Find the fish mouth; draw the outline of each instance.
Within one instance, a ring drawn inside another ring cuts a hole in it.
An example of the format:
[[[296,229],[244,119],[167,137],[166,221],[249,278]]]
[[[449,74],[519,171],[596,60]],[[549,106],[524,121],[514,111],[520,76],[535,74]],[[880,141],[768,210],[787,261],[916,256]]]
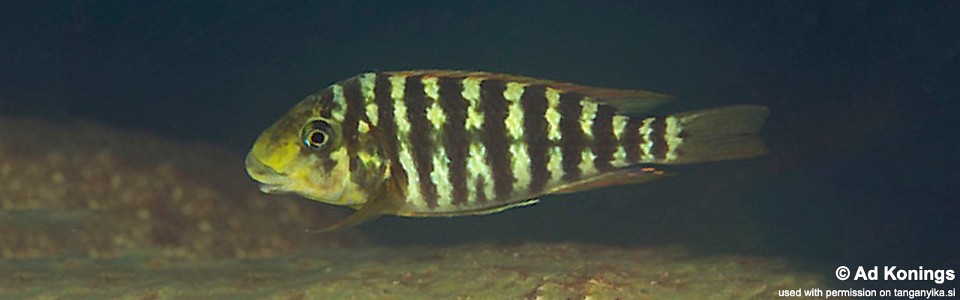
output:
[[[287,187],[292,183],[292,180],[287,177],[285,173],[276,171],[276,170],[266,165],[256,158],[251,154],[246,155],[245,164],[246,170],[250,177],[261,184],[260,189],[261,192],[269,194],[273,194],[284,193],[288,191]]]

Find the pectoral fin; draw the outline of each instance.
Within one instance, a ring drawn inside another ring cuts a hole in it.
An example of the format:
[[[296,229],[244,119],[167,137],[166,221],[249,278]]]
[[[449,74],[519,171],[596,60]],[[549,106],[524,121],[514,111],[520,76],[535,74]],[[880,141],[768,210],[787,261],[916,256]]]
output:
[[[631,167],[608,173],[602,174],[560,186],[548,192],[557,194],[568,193],[572,193],[599,188],[604,187],[629,184],[634,184],[652,181],[663,177],[669,175],[663,171],[652,167]]]
[[[360,209],[349,216],[333,225],[319,230],[314,230],[317,232],[325,233],[347,228],[373,220],[384,214],[384,212],[376,207],[376,202],[372,202],[360,208]]]
[[[319,232],[329,232],[344,229],[364,223],[375,219],[382,215],[387,214],[395,213],[402,204],[402,200],[396,197],[399,195],[395,181],[388,181],[379,189],[377,193],[374,193],[370,200],[351,215],[335,224],[316,231]]]

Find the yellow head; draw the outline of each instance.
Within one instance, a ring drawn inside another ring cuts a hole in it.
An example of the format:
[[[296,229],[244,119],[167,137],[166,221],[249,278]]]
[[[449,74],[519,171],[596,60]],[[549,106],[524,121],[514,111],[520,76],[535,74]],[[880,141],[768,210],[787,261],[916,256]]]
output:
[[[347,153],[340,123],[332,116],[331,111],[338,108],[332,103],[330,91],[327,89],[300,102],[285,115],[259,136],[245,160],[246,170],[251,177],[262,184],[261,191],[268,193],[295,193],[310,199],[332,204],[356,207],[366,202],[366,193],[356,184],[351,181],[350,160]]]

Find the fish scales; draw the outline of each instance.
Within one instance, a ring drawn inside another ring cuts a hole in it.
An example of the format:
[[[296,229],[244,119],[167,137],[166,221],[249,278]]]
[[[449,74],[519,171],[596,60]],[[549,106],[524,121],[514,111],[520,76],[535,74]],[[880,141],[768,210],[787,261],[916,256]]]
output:
[[[628,164],[633,164],[639,162],[641,155],[641,145],[643,140],[640,131],[643,121],[639,118],[630,118],[627,122],[624,130],[623,137],[619,146],[625,148],[626,156],[626,160]]]
[[[765,154],[765,149],[756,135],[768,112],[765,107],[744,105],[663,116],[632,117],[624,112],[636,113],[663,101],[667,96],[641,91],[604,89],[503,74],[440,70],[366,73],[341,81],[305,99],[259,138],[247,158],[247,172],[263,185],[263,191],[291,191],[315,200],[358,208],[358,213],[332,228],[346,227],[383,214],[410,216],[448,216],[491,213],[536,202],[535,198],[545,194],[580,191],[605,186],[648,181],[665,173],[647,166],[745,158]]]
[[[653,118],[651,125],[650,137],[652,138],[652,145],[650,149],[650,155],[653,159],[651,160],[663,160],[666,156],[667,148],[667,144],[665,135],[666,131],[666,124],[663,118]]]
[[[639,132],[641,136],[641,145],[640,152],[641,158],[638,162],[648,161],[652,161],[655,159],[652,154],[653,152],[654,137],[652,135],[653,130],[652,125],[655,120],[655,117],[651,117],[643,119],[642,124],[639,129]]]
[[[523,129],[525,133],[523,142],[525,142],[528,153],[529,161],[530,182],[525,192],[532,193],[543,190],[550,178],[550,172],[548,169],[548,152],[550,147],[553,147],[548,137],[548,132],[546,116],[546,111],[548,105],[546,95],[546,86],[540,85],[527,86],[520,100],[524,112]]]
[[[482,82],[480,88],[480,107],[485,119],[482,127],[481,142],[486,150],[486,161],[491,172],[496,199],[502,199],[510,196],[515,178],[511,168],[508,137],[506,131],[505,121],[507,116],[507,104],[503,94],[506,89],[506,82],[498,79],[487,79]]]
[[[374,104],[377,108],[379,119],[375,138],[381,142],[385,156],[389,161],[387,170],[384,178],[390,180],[396,180],[400,186],[406,186],[409,180],[401,163],[399,158],[400,148],[400,144],[398,138],[399,134],[399,129],[395,119],[395,102],[392,96],[393,87],[389,77],[380,73],[375,76],[375,83],[373,88],[374,94]]]
[[[547,87],[542,85],[519,88],[519,95],[514,95],[523,113],[514,123],[522,123],[523,128],[508,135],[510,121],[506,98],[508,85],[518,83],[487,79],[481,87],[480,100],[485,118],[490,119],[478,136],[485,150],[484,164],[493,172],[493,183],[477,180],[475,190],[484,190],[487,184],[493,184],[497,198],[509,197],[514,194],[541,191],[549,181],[551,172],[547,170],[547,152],[550,147],[562,147],[565,154],[564,174],[574,174],[563,177],[568,181],[574,180],[586,172],[591,176],[598,170],[610,170],[613,152],[612,121],[615,110],[607,105],[596,106],[589,115],[585,115],[583,109],[590,100],[578,94],[572,93],[561,96],[562,109],[561,122],[566,124],[560,135],[568,140],[552,143],[547,139],[546,116],[547,102],[546,93]],[[436,79],[442,80],[436,100],[427,97],[423,76],[417,77],[405,77],[403,89],[404,115],[410,125],[409,146],[415,166],[406,169],[416,169],[420,193],[429,210],[439,207],[437,199],[445,196],[453,199],[444,206],[454,209],[467,203],[466,164],[468,137],[463,130],[468,107],[461,95],[463,91],[462,77]],[[353,128],[356,123],[363,122],[361,114],[360,88],[356,80],[349,80],[341,85],[346,104],[345,128]],[[452,122],[442,121],[442,129],[428,127],[428,113],[419,113],[427,111],[435,100],[440,107],[444,116],[452,117]],[[437,149],[450,149],[443,152],[448,156],[449,164],[445,167],[455,170],[442,182],[435,176]],[[355,149],[356,140],[352,139],[347,145],[351,161],[351,171],[356,168]],[[450,184],[453,195],[437,195],[439,184]],[[529,183],[522,185],[510,185],[524,172],[530,177]],[[512,146],[523,145],[526,162],[519,160]],[[584,153],[599,153],[594,160],[584,161]],[[521,139],[497,140],[505,136],[521,135]],[[345,136],[352,136],[359,131],[345,129]],[[596,169],[584,170],[583,164],[594,164]]]
[[[392,119],[396,122],[397,131],[396,138],[398,151],[396,158],[402,168],[393,172],[403,172],[406,179],[404,187],[405,195],[408,203],[418,209],[424,209],[428,206],[422,196],[420,180],[417,164],[414,162],[413,149],[411,139],[411,126],[410,119],[407,115],[408,109],[405,94],[407,77],[400,75],[393,75],[389,77],[390,85],[390,94],[393,101]]]
[[[517,193],[527,191],[531,180],[530,175],[530,159],[528,151],[528,144],[524,139],[525,135],[524,120],[528,117],[524,111],[521,101],[527,85],[518,82],[508,81],[502,97],[508,101],[508,112],[505,122],[505,127],[508,133],[510,167],[514,178],[511,191],[511,196]],[[530,132],[530,135],[539,134],[536,132]]]
[[[561,118],[559,111],[560,91],[548,86],[544,92],[547,99],[547,107],[544,116],[547,122],[547,137],[550,141],[550,145],[547,156],[547,169],[550,174],[550,179],[547,181],[555,184],[561,181],[564,174],[562,167],[562,148],[559,144],[561,140],[560,120]]]
[[[447,117],[443,129],[443,144],[449,159],[449,183],[451,187],[451,206],[455,207],[467,204],[468,194],[467,160],[470,141],[465,125],[467,116],[468,102],[463,97],[462,81],[465,77],[442,77],[438,79],[439,93],[439,103]]]
[[[375,88],[377,77],[377,75],[372,73],[365,73],[358,76],[361,87],[360,87],[364,105],[364,110],[366,119],[364,120],[368,121],[368,125],[377,126],[379,120],[378,118],[379,108],[375,102]],[[368,127],[366,131],[360,130],[363,133],[370,132]]]
[[[333,99],[334,97],[332,88],[323,91],[312,97],[308,97],[308,100],[316,101],[316,102],[325,104],[320,106],[312,112],[324,118],[330,119],[334,117],[332,112],[340,108],[334,104]],[[336,160],[325,160],[321,167],[326,172],[332,171],[336,163]]]
[[[430,173],[430,180],[436,191],[436,206],[432,208],[437,210],[437,207],[449,207],[452,203],[452,194],[450,169],[450,160],[444,140],[446,138],[445,133],[442,129],[446,127],[447,119],[447,114],[440,103],[439,88],[439,78],[425,75],[422,80],[428,104],[427,112],[426,114],[431,126],[429,131],[430,139],[435,147],[431,159],[433,169]]]
[[[307,101],[315,102],[319,104],[311,111],[312,113],[320,116],[325,119],[333,119],[332,112],[338,108],[333,106],[336,105],[332,102],[333,96],[332,87],[322,91],[318,93],[307,97]]]
[[[480,89],[483,78],[467,77],[461,81],[461,86],[462,90],[461,95],[468,102],[467,111],[467,118],[465,126],[468,133],[469,139],[468,160],[467,158],[466,168],[468,172],[468,197],[467,202],[473,205],[477,205],[495,197],[492,182],[493,184],[492,175],[486,157],[486,148],[480,138],[485,117],[481,107],[481,103],[482,99]]]
[[[361,121],[361,116],[366,113],[362,103],[362,97],[360,93],[360,87],[359,80],[354,78],[344,81],[341,85],[342,104],[345,106],[342,124],[342,139],[344,140],[349,160],[349,167],[352,177],[356,177],[358,168],[361,163],[359,158],[360,146],[360,139],[358,125]],[[358,178],[352,178],[354,182],[359,182]]]
[[[560,115],[560,140],[559,145],[562,150],[562,180],[567,181],[574,181],[580,177],[581,173],[580,165],[583,151],[587,149],[584,134],[580,124],[581,112],[580,100],[584,96],[574,93],[562,93],[560,97],[558,108]]]
[[[628,165],[627,156],[627,148],[623,140],[625,137],[624,133],[631,117],[623,115],[616,115],[614,110],[614,115],[611,121],[611,129],[613,132],[615,143],[615,147],[616,149],[612,155],[611,162],[611,166],[616,167],[622,167]]]
[[[341,83],[344,107],[343,121],[340,126],[342,130],[341,138],[344,144],[349,165],[350,174],[349,178],[355,184],[362,186],[370,185],[375,176],[376,172],[380,170],[383,162],[382,153],[374,144],[380,141],[379,137],[369,133],[374,123],[372,119],[377,120],[378,106],[374,104],[375,96],[374,86],[376,78],[372,76],[359,76]]]
[[[407,144],[412,153],[415,166],[416,174],[408,174],[408,176],[417,176],[419,184],[419,188],[423,202],[427,204],[427,209],[435,209],[437,205],[437,198],[436,187],[430,177],[433,170],[432,158],[436,149],[436,141],[432,139],[434,129],[431,128],[426,114],[427,104],[422,77],[418,76],[406,78],[404,90],[405,114],[407,121],[410,125],[409,140]]]
[[[614,108],[606,105],[598,105],[594,121],[591,128],[593,139],[591,146],[591,150],[596,157],[592,162],[597,172],[608,172],[613,170],[613,154],[617,151],[618,145],[613,133],[613,118],[616,112]]]

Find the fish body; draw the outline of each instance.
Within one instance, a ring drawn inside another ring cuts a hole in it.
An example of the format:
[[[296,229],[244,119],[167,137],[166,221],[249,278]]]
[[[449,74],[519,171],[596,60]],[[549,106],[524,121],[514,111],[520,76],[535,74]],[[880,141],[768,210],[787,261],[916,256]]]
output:
[[[336,83],[302,100],[257,139],[245,160],[249,175],[262,184],[262,192],[291,192],[321,202],[352,207],[359,211],[329,229],[351,226],[384,214],[418,217],[486,214],[535,203],[539,196],[655,180],[665,174],[654,166],[747,158],[767,153],[758,133],[769,112],[764,106],[739,105],[660,116],[645,115],[651,108],[669,100],[670,96],[645,91],[598,88],[519,76],[482,72],[426,70],[365,73]]]

